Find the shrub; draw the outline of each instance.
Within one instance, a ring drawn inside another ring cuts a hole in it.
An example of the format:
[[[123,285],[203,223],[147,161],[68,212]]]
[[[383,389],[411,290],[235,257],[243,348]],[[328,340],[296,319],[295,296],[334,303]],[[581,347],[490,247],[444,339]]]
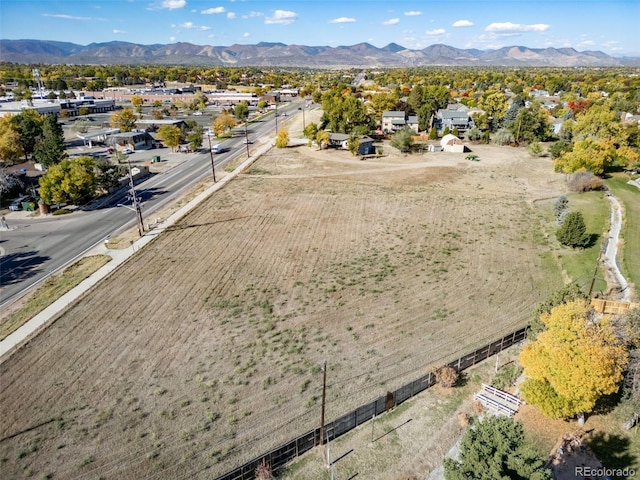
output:
[[[454,386],[457,382],[459,374],[455,369],[449,366],[443,366],[438,368],[433,372],[436,378],[436,382],[442,386],[446,388],[450,388]]]
[[[500,128],[494,135],[493,140],[495,144],[502,145],[509,145],[515,142],[514,134],[509,130],[505,128]]]
[[[271,466],[263,459],[256,469],[255,474],[255,480],[270,480],[274,478]]]
[[[513,363],[513,364],[506,365],[499,368],[495,378],[492,383],[495,387],[501,390],[504,390],[514,385],[516,381],[522,372],[522,368],[517,364]]]
[[[579,171],[573,173],[568,176],[567,183],[569,190],[576,192],[584,192],[594,190],[601,190],[604,186],[601,178],[588,171]]]
[[[559,197],[554,204],[553,209],[554,214],[558,223],[558,226],[562,224],[565,216],[568,211],[568,197],[564,196]]]
[[[479,128],[475,127],[474,127],[467,131],[465,136],[468,141],[481,141],[483,137],[483,133]]]
[[[534,141],[528,147],[528,151],[531,155],[538,156],[542,156],[544,152],[540,142]]]

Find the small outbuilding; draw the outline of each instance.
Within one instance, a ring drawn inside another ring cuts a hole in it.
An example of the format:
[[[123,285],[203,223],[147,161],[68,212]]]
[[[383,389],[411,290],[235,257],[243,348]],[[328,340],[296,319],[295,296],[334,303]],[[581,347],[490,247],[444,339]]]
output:
[[[443,150],[447,152],[454,152],[461,153],[465,152],[465,147],[461,139],[452,134],[446,134],[441,140],[440,144]]]

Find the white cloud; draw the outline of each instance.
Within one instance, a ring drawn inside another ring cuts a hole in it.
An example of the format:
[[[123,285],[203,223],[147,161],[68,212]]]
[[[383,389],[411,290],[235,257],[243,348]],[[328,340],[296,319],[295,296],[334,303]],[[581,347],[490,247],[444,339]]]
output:
[[[115,29],[111,32],[114,34],[124,34],[128,33],[127,31]]]
[[[226,12],[224,11],[226,11],[224,7],[220,6],[221,7],[217,7],[211,8],[201,11],[201,14],[209,15],[214,14],[221,14]]]
[[[487,26],[485,30],[491,32],[503,33],[530,32],[540,32],[548,30],[550,26],[546,24],[532,24],[528,25],[524,24],[516,24],[509,22],[505,22],[501,23],[497,22],[491,24]]]
[[[422,15],[422,12],[418,11],[408,11],[403,13],[405,14],[403,15],[408,16],[418,16]]]
[[[179,25],[180,28],[191,29],[203,31],[210,30],[210,27],[206,26],[201,26],[195,25],[191,22],[186,22],[184,23]]]
[[[42,14],[42,16],[69,20],[80,21],[94,21],[98,20],[103,21],[106,19],[100,18],[84,17],[67,15],[63,14],[50,14],[44,13],[46,14]]]
[[[298,15],[298,14],[292,11],[280,10],[275,10],[273,16],[265,18],[265,24],[275,24],[288,25],[294,22]]]
[[[352,23],[356,22],[356,19],[355,18],[343,17],[338,17],[340,18],[336,18],[329,21],[329,23],[339,24],[340,23]]]
[[[474,25],[473,22],[466,20],[458,20],[452,24],[452,27],[469,27]]]
[[[399,23],[400,22],[399,18],[394,18],[387,20],[383,22],[383,25],[394,25]]]
[[[426,31],[426,34],[432,36],[442,35],[446,33],[446,30],[441,28],[439,29],[430,30]]]
[[[248,15],[244,15],[243,18],[251,18],[260,17],[264,16],[264,13],[260,12],[251,11]]]
[[[161,5],[160,3],[160,8],[168,9],[173,10],[171,9],[176,9],[183,8],[186,4],[186,0],[162,0]]]
[[[230,19],[235,19],[236,17],[236,13],[232,12],[228,12],[227,14],[227,18]]]
[[[244,32],[246,33],[243,33],[242,37],[245,38],[246,38],[250,37],[250,33],[248,32]]]
[[[176,40],[176,37],[172,36],[171,37],[170,35],[169,40],[172,42]]]

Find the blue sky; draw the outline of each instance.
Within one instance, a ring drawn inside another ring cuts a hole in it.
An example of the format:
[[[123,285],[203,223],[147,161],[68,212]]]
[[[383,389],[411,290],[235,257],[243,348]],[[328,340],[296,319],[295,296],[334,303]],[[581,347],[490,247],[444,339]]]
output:
[[[493,49],[515,44],[535,48],[556,47],[572,47],[578,50],[599,50],[614,56],[630,55],[640,56],[639,22],[640,16],[640,0],[465,0],[382,1],[374,0],[339,1],[215,0],[0,0],[0,37],[4,39],[34,39],[64,41],[85,45],[93,42],[124,41],[144,44],[186,42],[202,45],[254,44],[262,41],[315,46],[324,45],[335,46],[369,42],[379,48],[393,42],[416,50],[440,42],[459,48]]]

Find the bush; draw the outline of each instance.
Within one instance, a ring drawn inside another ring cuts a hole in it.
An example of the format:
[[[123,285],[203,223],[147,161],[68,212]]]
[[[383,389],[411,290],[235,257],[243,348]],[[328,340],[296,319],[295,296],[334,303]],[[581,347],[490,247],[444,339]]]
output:
[[[564,196],[559,197],[554,204],[553,209],[554,214],[558,223],[558,225],[562,225],[567,212],[568,212],[568,197]]]
[[[579,171],[573,173],[568,176],[567,183],[569,190],[576,192],[584,192],[594,190],[602,190],[604,185],[602,179],[591,172],[585,171]]]
[[[272,469],[270,465],[263,459],[256,469],[255,476],[255,480],[270,480],[274,478]]]
[[[509,145],[515,143],[515,138],[512,132],[505,128],[500,128],[494,135],[493,140],[495,144],[502,145]]]
[[[506,365],[499,368],[495,378],[492,383],[495,387],[501,390],[505,390],[515,384],[515,382],[521,374],[523,370],[518,364],[512,363],[513,364]]]
[[[449,366],[444,366],[439,368],[438,368],[433,372],[436,378],[436,382],[442,386],[446,388],[450,388],[454,386],[457,382],[459,374],[455,369]]]
[[[528,147],[528,151],[531,155],[538,156],[543,156],[544,152],[540,142],[534,141]]]
[[[580,212],[570,212],[566,217],[563,223],[556,232],[556,236],[560,243],[571,248],[585,247],[589,244],[590,236],[586,234],[586,227],[583,216]]]
[[[481,141],[483,138],[483,132],[479,129],[480,128],[474,127],[467,131],[465,136],[468,141]]]

